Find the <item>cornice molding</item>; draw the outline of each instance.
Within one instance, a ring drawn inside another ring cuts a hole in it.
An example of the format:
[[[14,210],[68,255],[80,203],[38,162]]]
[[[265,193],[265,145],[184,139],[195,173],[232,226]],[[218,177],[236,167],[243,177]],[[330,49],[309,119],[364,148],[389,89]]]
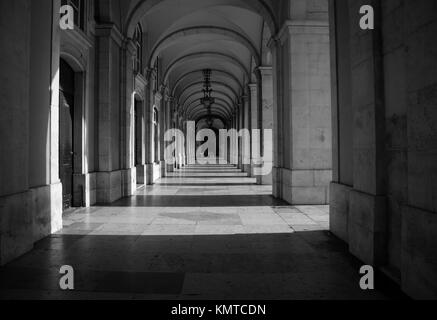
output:
[[[99,37],[109,37],[115,41],[120,47],[122,46],[125,39],[125,38],[121,32],[115,24],[111,23],[107,23],[103,24],[97,24],[96,27],[96,36]]]
[[[329,21],[313,20],[286,20],[283,25],[277,34],[271,38],[268,44],[270,48],[275,45],[279,40],[282,45],[288,38],[292,34],[306,33],[317,34],[329,34]]]

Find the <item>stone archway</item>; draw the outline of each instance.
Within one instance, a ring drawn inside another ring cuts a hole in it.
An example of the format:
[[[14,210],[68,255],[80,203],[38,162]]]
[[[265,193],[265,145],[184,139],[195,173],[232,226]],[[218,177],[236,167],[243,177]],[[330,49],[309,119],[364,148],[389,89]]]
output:
[[[75,107],[75,72],[65,60],[61,59],[60,62],[60,95],[59,108],[59,174],[63,189],[63,209],[66,210],[73,206],[73,187],[74,165],[75,156],[74,149],[74,129],[75,123],[74,119]]]

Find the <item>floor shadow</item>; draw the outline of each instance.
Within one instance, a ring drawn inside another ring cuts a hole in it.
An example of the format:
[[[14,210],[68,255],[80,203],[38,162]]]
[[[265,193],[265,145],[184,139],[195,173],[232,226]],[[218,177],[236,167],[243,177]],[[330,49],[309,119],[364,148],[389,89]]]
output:
[[[169,175],[165,178],[175,179],[173,178],[179,178],[183,179],[187,178],[204,179],[231,179],[229,178],[236,179],[253,179],[254,181],[254,178],[248,177],[246,173],[246,175],[214,175],[214,173],[211,173],[211,175],[199,175],[187,174]]]
[[[113,235],[103,236],[89,235],[93,228],[80,230],[84,234],[70,235],[53,235],[37,243],[30,253],[0,269],[0,299],[18,298],[49,299],[89,298],[152,299],[160,298],[197,299],[288,299],[322,299],[342,299],[346,300],[367,299],[402,299],[406,298],[392,282],[378,274],[376,280],[376,291],[364,291],[359,288],[359,269],[362,264],[350,255],[345,244],[326,231],[279,234],[199,235]],[[71,265],[75,271],[75,290],[70,292],[61,291],[58,284],[60,279],[59,270],[62,265]]]
[[[257,186],[257,184],[251,182],[249,183],[243,183],[239,182],[231,183],[218,183],[214,182],[208,183],[208,181],[202,181],[198,183],[182,183],[184,184],[178,183],[165,183],[167,182],[161,183],[162,182],[156,183],[156,186],[177,186],[182,188],[184,187],[188,187],[195,186],[193,187],[206,186],[228,186],[232,187],[245,186]]]
[[[137,195],[132,197],[124,198],[113,203],[109,206],[116,207],[236,207],[267,206],[284,206],[289,204],[282,200],[277,199],[270,195],[221,195],[215,196],[207,195],[203,196],[199,195],[194,196],[176,195]]]

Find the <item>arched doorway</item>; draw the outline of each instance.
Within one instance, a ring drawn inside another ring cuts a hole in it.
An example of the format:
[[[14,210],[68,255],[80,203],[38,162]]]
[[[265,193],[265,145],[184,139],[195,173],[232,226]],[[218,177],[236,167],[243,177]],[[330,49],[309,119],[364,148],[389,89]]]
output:
[[[145,185],[144,168],[145,159],[144,148],[144,141],[143,137],[145,133],[143,127],[143,101],[139,96],[135,95],[134,100],[134,137],[133,135],[134,140],[133,144],[134,150],[134,164],[137,169],[137,185]]]
[[[73,202],[73,184],[74,162],[74,120],[75,86],[75,72],[65,60],[61,59],[60,62],[60,71],[59,114],[59,174],[63,189],[63,209],[65,210],[71,207]]]
[[[154,107],[153,120],[153,126],[154,134],[153,132],[154,138],[154,159],[155,163],[159,163],[160,150],[159,147],[159,113],[157,109],[155,108]]]

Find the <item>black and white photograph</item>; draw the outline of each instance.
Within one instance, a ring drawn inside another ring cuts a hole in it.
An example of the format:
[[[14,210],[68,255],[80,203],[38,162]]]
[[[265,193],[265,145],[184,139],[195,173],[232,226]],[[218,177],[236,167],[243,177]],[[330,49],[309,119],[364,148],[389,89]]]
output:
[[[206,319],[271,317],[278,320],[275,303],[343,301],[437,301],[437,0],[0,0],[0,300],[4,302],[31,301],[139,301],[155,307],[162,314],[152,319]]]

